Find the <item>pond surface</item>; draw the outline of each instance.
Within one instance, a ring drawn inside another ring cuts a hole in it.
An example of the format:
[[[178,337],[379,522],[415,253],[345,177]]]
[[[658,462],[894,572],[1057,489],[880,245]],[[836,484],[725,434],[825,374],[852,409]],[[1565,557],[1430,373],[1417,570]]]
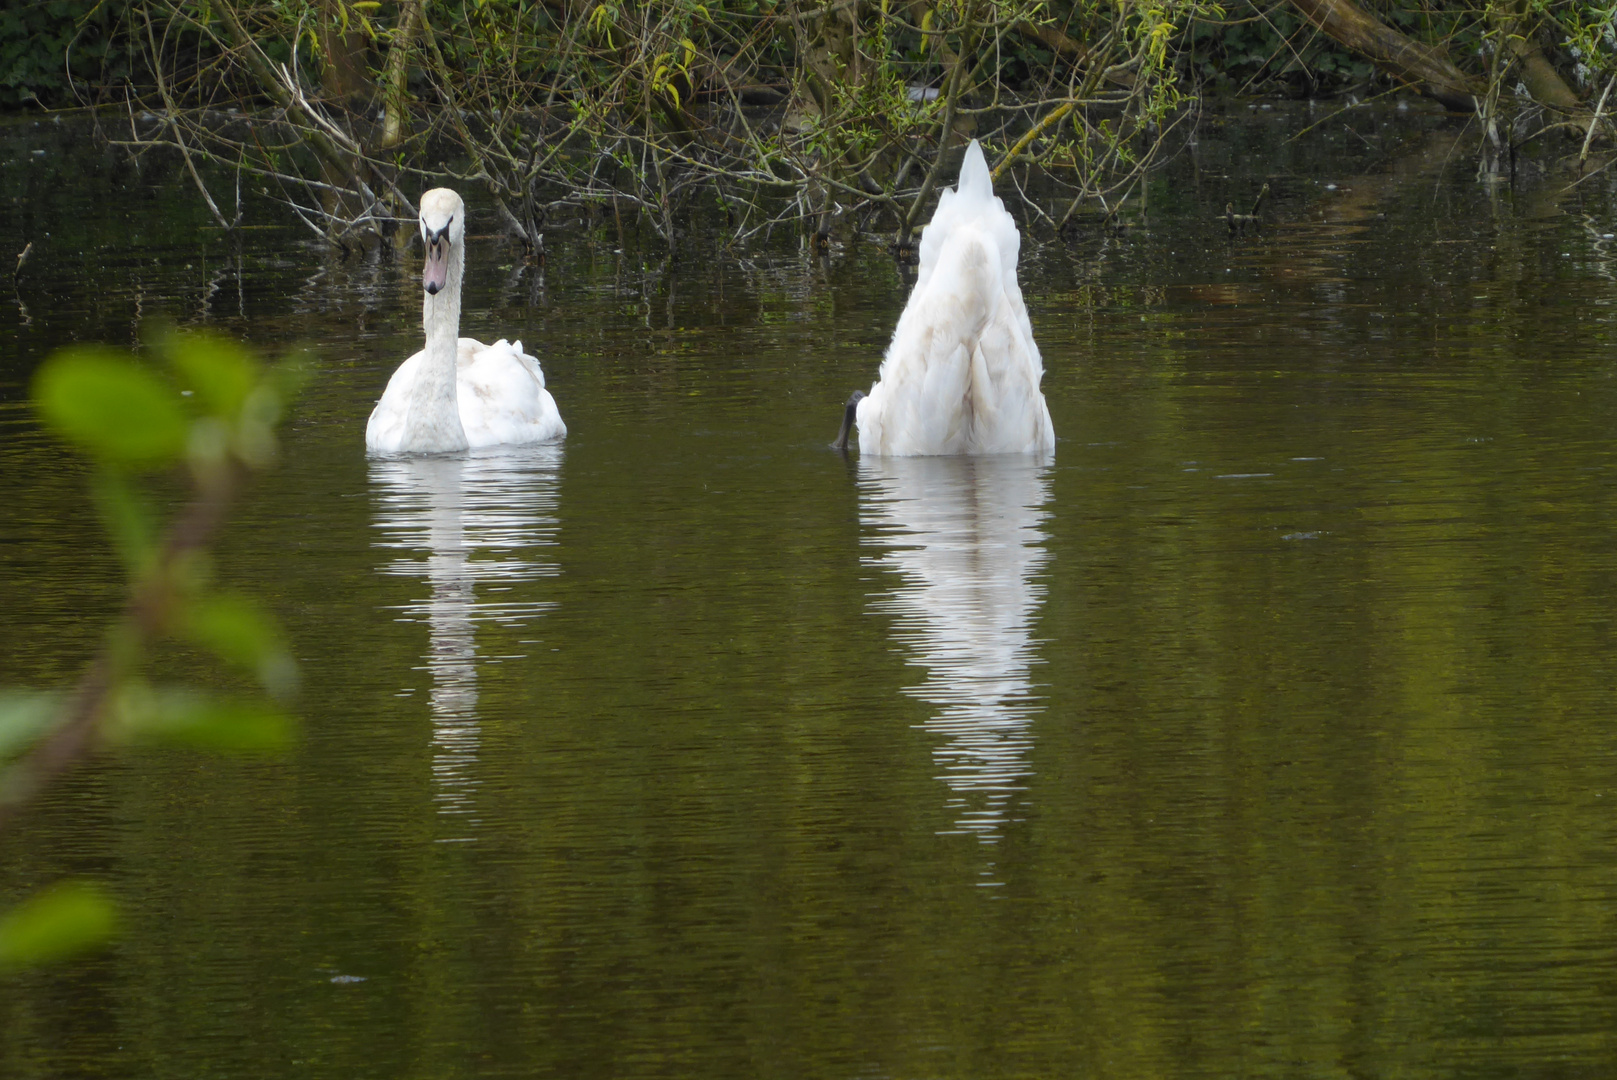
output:
[[[0,840],[0,903],[71,872],[104,879],[123,904],[124,935],[101,956],[0,984],[0,1073],[8,1077],[1609,1077],[1617,1065],[1617,361],[1613,348],[1617,176],[1521,173],[1513,186],[1475,180],[1475,131],[1421,110],[1349,113],[1287,142],[1327,108],[1241,109],[1204,119],[1198,142],[1155,181],[1146,223],[1125,233],[1025,240],[1021,271],[1059,441],[1054,460],[861,460],[828,450],[846,393],[871,381],[907,286],[880,246],[849,237],[818,261],[789,236],[733,251],[715,226],[693,229],[676,259],[600,224],[554,230],[541,277],[489,234],[471,243],[464,331],[522,338],[541,360],[571,432],[563,447],[404,461],[367,461],[363,421],[391,371],[420,342],[418,260],[339,263],[273,213],[234,239],[214,230],[174,162],[119,163],[70,124],[0,130],[0,259],[36,244],[15,293],[0,297],[0,669],[7,684],[71,680],[120,597],[120,573],[84,497],[85,469],[37,431],[23,402],[29,373],[52,348],[77,338],[129,344],[154,317],[211,325],[272,351],[307,341],[322,365],[286,435],[284,461],[238,510],[218,553],[221,575],[274,605],[302,660],[301,741],[287,757],[248,760],[152,749],[107,760],[61,784]],[[1232,240],[1218,215],[1270,182],[1262,231]],[[479,192],[467,190],[474,231],[494,232]],[[197,679],[208,670],[177,654],[165,667]]]

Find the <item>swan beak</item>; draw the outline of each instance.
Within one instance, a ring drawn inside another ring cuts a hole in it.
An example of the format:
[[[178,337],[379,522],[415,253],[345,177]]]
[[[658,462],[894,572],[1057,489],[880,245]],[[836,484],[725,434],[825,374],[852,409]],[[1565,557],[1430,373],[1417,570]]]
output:
[[[435,295],[446,287],[449,258],[449,243],[447,239],[429,241],[426,246],[426,259],[423,274],[423,285],[428,295]]]

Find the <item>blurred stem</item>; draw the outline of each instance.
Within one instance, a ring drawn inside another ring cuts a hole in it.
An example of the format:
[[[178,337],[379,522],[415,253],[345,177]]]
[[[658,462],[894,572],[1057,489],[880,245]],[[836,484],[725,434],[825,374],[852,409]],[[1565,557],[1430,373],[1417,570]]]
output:
[[[78,766],[98,747],[109,702],[148,644],[166,634],[180,595],[185,564],[197,552],[204,549],[218,528],[242,478],[242,468],[230,461],[196,473],[197,494],[175,520],[149,570],[135,582],[126,609],[71,693],[49,734],[0,777],[0,830],[10,823],[23,806],[48,784]]]

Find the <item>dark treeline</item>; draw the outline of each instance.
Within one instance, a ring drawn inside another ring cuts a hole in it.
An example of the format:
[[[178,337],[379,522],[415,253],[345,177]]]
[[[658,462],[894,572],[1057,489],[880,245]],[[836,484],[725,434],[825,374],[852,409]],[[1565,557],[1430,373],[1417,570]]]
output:
[[[999,176],[1010,169],[1013,200],[1032,171],[1060,200],[1026,203],[1029,222],[1059,231],[1083,215],[1111,216],[1192,127],[1197,106],[1210,96],[1259,92],[1361,99],[1407,89],[1478,117],[1482,150],[1499,161],[1561,130],[1581,156],[1609,125],[1608,95],[1617,66],[1617,13],[1577,2],[1391,3],[1360,7],[1354,0],[1242,0],[1227,7],[1205,0],[676,0],[654,5],[595,0],[47,0],[0,13],[0,104],[15,108],[111,105],[129,112],[118,143],[177,150],[221,227],[235,224],[218,180],[220,165],[291,204],[311,227],[342,247],[380,240],[414,210],[407,192],[446,174],[486,190],[506,228],[538,252],[546,217],[565,203],[632,218],[670,241],[679,210],[699,194],[717,199],[739,239],[799,219],[822,239],[840,219],[863,229],[889,229],[906,245],[937,183],[950,144],[982,137]]]

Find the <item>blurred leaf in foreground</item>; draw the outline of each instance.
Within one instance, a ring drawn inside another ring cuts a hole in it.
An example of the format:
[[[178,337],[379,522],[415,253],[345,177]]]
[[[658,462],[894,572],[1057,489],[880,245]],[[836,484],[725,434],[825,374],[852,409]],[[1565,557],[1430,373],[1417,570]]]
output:
[[[0,691],[0,763],[9,760],[33,742],[51,723],[60,707],[60,695],[50,693],[7,689]]]
[[[103,464],[134,468],[161,468],[176,462],[186,450],[189,426],[177,388],[118,350],[94,345],[58,351],[41,366],[34,380],[33,394],[41,415],[53,429]]]
[[[92,495],[129,575],[129,595],[122,614],[111,621],[103,646],[70,692],[0,691],[0,827],[53,780],[104,747],[151,739],[224,751],[280,750],[291,740],[294,721],[271,700],[225,698],[195,687],[152,687],[142,672],[155,645],[180,638],[253,675],[268,693],[282,699],[296,690],[297,668],[272,612],[252,598],[215,588],[208,548],[229,506],[250,474],[274,460],[275,430],[306,372],[296,358],[267,367],[241,345],[215,335],[166,329],[152,336],[153,351],[172,371],[163,374],[126,353],[100,345],[61,349],[42,364],[33,381],[34,402],[42,423],[95,460]],[[100,887],[69,881],[34,896],[0,917],[0,970],[29,967],[68,956],[106,940],[114,928],[114,907]],[[186,462],[193,494],[164,530],[135,474],[168,469]]]
[[[283,750],[289,745],[294,728],[291,719],[268,703],[225,699],[187,687],[151,687],[132,682],[115,702],[112,719],[115,726],[108,734],[123,739],[165,741],[221,751],[242,752]]]
[[[155,336],[158,350],[165,355],[184,383],[195,392],[199,404],[211,415],[229,421],[239,417],[244,403],[259,383],[262,365],[247,349],[235,342],[217,335],[168,329]]]
[[[298,676],[295,662],[287,651],[274,616],[249,597],[237,594],[216,594],[193,603],[182,619],[184,633],[196,644],[210,650],[222,660],[240,667],[255,675],[267,691],[279,698],[295,690]]]
[[[0,917],[0,970],[16,970],[62,960],[103,944],[112,934],[116,921],[114,905],[101,887],[90,882],[68,881],[52,886],[30,898]]]

